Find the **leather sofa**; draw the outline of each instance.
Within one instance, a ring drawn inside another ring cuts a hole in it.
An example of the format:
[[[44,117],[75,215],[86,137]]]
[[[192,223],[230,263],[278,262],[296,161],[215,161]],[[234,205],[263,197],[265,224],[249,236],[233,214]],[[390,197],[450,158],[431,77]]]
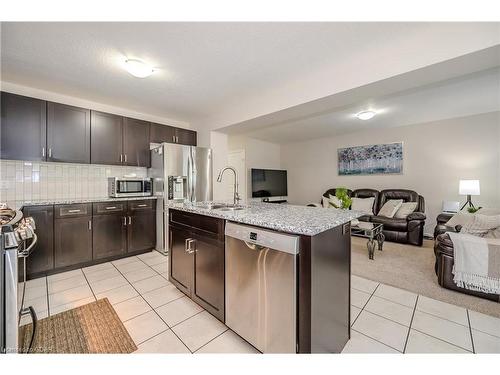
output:
[[[496,302],[500,302],[500,295],[494,294],[490,294],[458,287],[453,280],[453,273],[454,257],[453,244],[447,232],[445,232],[437,235],[435,242],[434,251],[436,257],[435,270],[438,280],[439,285],[445,288],[456,291],[475,296],[491,300]],[[447,227],[447,231],[460,231],[461,227],[457,226],[456,228]]]
[[[356,190],[348,190],[348,195],[352,197],[363,198],[374,197],[373,214],[361,216],[358,220],[363,221],[383,224],[383,232],[387,241],[410,244],[422,247],[424,235],[424,226],[426,217],[425,213],[425,202],[424,198],[414,191],[403,189],[388,189],[380,191],[373,189],[358,189]],[[383,205],[389,199],[401,199],[405,202],[417,202],[417,207],[414,212],[404,219],[394,218],[389,218],[377,215]],[[329,195],[335,195],[336,189],[329,189],[322,195],[329,198]]]

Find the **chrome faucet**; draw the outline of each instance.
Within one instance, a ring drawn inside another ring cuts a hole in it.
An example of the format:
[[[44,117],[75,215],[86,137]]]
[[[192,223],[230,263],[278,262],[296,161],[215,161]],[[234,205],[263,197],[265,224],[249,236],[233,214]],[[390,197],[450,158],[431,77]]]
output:
[[[227,170],[231,170],[234,174],[234,187],[233,204],[236,206],[241,199],[239,196],[238,191],[238,178],[236,169],[230,166],[227,166],[222,169],[219,173],[217,180],[217,182],[222,182],[223,173]]]

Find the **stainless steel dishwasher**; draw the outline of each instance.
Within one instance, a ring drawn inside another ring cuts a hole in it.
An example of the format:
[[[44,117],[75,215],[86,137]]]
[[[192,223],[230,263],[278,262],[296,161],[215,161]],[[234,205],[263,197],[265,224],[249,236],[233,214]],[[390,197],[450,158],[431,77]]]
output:
[[[299,251],[299,236],[290,235],[239,224],[227,222],[225,232],[226,237],[225,264],[225,285],[226,325],[260,351],[264,353],[296,353],[296,318],[297,314],[296,307],[297,294],[296,285],[296,257]]]

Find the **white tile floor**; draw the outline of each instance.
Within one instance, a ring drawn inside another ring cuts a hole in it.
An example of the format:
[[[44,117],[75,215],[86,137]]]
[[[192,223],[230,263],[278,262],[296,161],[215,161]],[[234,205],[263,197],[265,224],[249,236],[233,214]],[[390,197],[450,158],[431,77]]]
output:
[[[156,252],[145,254],[29,281],[27,286],[26,305],[33,305],[40,319],[102,298],[107,297],[138,347],[137,353],[258,353],[255,349],[198,305],[178,291],[166,278],[168,258]],[[500,319],[492,317],[352,275],[351,296],[351,339],[344,349],[343,353],[500,353]]]
[[[375,282],[352,275],[351,303],[355,306],[351,306],[351,339],[344,348],[343,353],[495,353],[500,353],[500,319],[403,290]]]

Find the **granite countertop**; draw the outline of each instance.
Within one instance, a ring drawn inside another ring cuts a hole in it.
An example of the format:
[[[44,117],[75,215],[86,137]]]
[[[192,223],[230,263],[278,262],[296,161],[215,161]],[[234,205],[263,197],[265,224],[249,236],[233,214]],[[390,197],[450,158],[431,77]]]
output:
[[[170,202],[166,204],[168,208],[219,218],[240,223],[252,225],[285,232],[312,236],[320,233],[350,221],[363,215],[363,212],[348,210],[339,210],[328,208],[300,206],[287,204],[279,204],[256,202],[252,202],[245,205],[247,209],[236,211],[225,211],[209,208],[210,204],[214,204],[214,202],[182,203]]]
[[[24,206],[31,206],[50,205],[69,204],[88,203],[92,203],[121,201],[158,199],[156,196],[146,196],[144,197],[126,197],[114,198],[110,197],[92,198],[78,198],[62,199],[42,200],[20,201],[16,201],[17,208],[21,208]]]

